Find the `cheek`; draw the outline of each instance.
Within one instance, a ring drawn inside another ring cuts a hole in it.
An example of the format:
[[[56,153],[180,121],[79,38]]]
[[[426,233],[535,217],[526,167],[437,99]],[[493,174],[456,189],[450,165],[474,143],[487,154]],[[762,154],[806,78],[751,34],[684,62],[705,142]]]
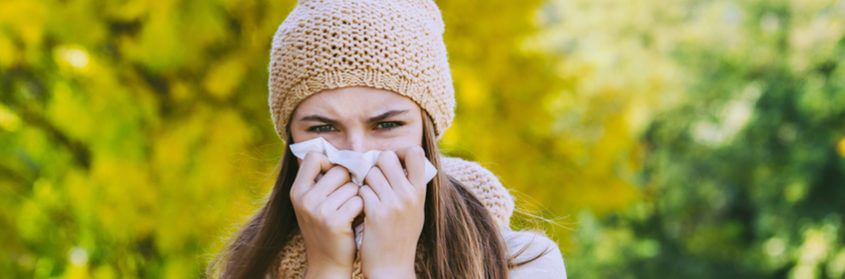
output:
[[[295,143],[303,141],[304,137],[306,136],[304,132],[300,130],[300,128],[295,124],[293,122],[290,126],[289,130],[289,134],[294,144]]]
[[[422,134],[421,127],[404,127],[403,131],[399,134],[389,138],[385,138],[378,140],[379,144],[377,149],[384,150],[397,150],[413,146],[422,146]]]
[[[418,121],[415,126],[412,130],[413,131],[411,136],[410,137],[412,142],[413,140],[414,145],[418,146],[422,146],[423,142],[423,129],[421,121]]]

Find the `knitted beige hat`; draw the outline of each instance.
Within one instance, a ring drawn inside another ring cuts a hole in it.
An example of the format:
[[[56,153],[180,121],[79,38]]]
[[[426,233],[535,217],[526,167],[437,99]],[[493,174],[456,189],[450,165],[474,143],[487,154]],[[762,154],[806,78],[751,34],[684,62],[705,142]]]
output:
[[[324,90],[354,86],[365,86],[389,90],[412,99],[432,117],[438,139],[449,126],[454,116],[455,98],[445,45],[442,38],[444,26],[439,9],[431,0],[301,0],[279,27],[273,38],[269,69],[269,104],[276,131],[282,140],[286,140],[286,129],[292,113],[298,104],[309,96]]]

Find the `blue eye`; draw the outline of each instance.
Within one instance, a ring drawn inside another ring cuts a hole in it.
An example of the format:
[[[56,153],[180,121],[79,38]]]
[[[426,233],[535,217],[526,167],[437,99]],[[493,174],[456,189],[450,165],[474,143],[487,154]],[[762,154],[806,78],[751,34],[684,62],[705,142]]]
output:
[[[308,128],[308,131],[311,132],[319,133],[330,132],[334,130],[334,127],[331,125],[321,125],[317,126],[313,126]]]
[[[403,123],[395,121],[390,121],[392,122],[382,122],[378,123],[377,127],[380,129],[387,129],[387,130],[402,126],[403,124]]]

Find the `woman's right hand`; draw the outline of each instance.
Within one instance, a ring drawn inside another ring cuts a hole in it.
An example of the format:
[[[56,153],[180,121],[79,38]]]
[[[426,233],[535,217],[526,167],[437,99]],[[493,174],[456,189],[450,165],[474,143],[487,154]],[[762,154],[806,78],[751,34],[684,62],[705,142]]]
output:
[[[355,217],[361,213],[363,208],[363,201],[358,195],[358,186],[351,182],[348,171],[340,166],[332,166],[324,154],[309,152],[301,162],[299,170],[291,188],[290,194],[291,200],[299,226],[305,242],[307,265],[307,278],[321,278],[338,277],[349,278],[353,271],[353,262],[356,249],[352,227],[352,223]],[[317,180],[318,174],[325,174]]]

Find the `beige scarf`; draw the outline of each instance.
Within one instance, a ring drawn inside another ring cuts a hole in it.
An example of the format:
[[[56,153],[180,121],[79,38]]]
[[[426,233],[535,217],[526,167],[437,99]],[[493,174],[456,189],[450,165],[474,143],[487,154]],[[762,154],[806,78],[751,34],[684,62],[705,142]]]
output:
[[[502,185],[494,174],[476,163],[457,158],[441,157],[441,167],[444,172],[460,181],[469,191],[475,195],[488,210],[495,221],[502,229],[507,228],[514,206],[513,198]],[[279,278],[304,278],[306,271],[306,258],[304,241],[301,235],[297,233],[283,248],[278,257],[280,262],[278,268]],[[354,263],[353,278],[363,278],[360,262],[357,257]]]

